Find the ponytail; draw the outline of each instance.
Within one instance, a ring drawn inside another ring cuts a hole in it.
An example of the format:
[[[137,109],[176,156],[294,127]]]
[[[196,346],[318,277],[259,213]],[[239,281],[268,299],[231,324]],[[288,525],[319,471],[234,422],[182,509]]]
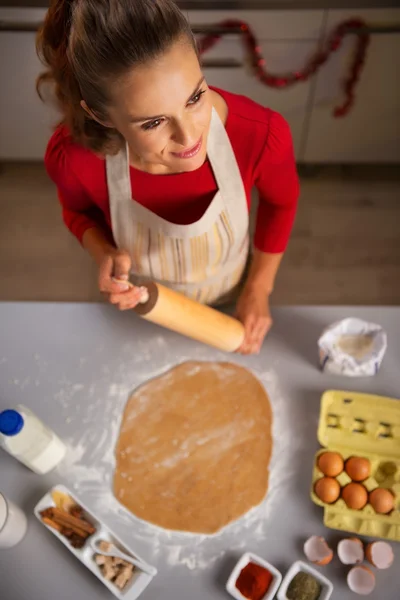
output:
[[[107,120],[107,110],[110,103],[110,88],[117,78],[136,66],[157,58],[177,40],[185,36],[194,48],[195,44],[188,22],[173,0],[51,0],[44,23],[37,36],[37,53],[47,70],[38,77],[36,88],[42,100],[44,84],[52,84],[59,109],[62,114],[62,121],[68,128],[74,140],[96,152],[115,154],[124,142],[122,136],[114,129],[103,126],[89,116],[80,104],[83,99],[90,109],[103,120]]]
[[[36,88],[40,98],[44,101],[43,90],[46,84],[53,84],[55,97],[59,108],[63,116],[62,122],[67,124],[76,140],[82,142],[82,135],[86,127],[86,118],[85,113],[80,104],[82,98],[78,82],[73,72],[68,56],[68,46],[71,27],[73,7],[75,0],[54,0],[51,4],[42,27],[38,32],[36,42],[36,48],[38,56],[49,69],[37,77]]]

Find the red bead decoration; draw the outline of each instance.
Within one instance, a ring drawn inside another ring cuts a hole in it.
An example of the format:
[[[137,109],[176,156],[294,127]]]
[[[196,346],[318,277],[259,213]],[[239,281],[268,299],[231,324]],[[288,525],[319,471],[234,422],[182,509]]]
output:
[[[299,82],[307,80],[318,71],[321,66],[327,62],[331,55],[339,49],[346,35],[353,34],[357,36],[356,48],[349,72],[343,83],[344,100],[341,105],[334,109],[333,116],[338,117],[345,116],[350,110],[354,103],[354,90],[365,62],[367,49],[370,39],[369,33],[365,31],[366,23],[360,19],[349,19],[336,26],[326,43],[324,49],[318,51],[301,70],[291,73],[275,75],[269,72],[265,66],[266,62],[262,55],[260,47],[256,38],[247,23],[239,20],[229,19],[218,24],[226,29],[240,29],[242,40],[249,55],[249,61],[257,78],[267,86],[277,89],[283,89]],[[200,39],[198,43],[200,55],[204,54],[218,43],[221,38],[220,35],[209,34]]]

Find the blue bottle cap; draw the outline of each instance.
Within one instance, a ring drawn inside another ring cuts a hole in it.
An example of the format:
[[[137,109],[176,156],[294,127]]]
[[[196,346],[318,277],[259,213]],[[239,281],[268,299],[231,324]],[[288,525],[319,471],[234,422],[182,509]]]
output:
[[[0,433],[7,436],[15,436],[20,432],[24,425],[24,420],[20,413],[14,410],[6,410],[0,413]]]

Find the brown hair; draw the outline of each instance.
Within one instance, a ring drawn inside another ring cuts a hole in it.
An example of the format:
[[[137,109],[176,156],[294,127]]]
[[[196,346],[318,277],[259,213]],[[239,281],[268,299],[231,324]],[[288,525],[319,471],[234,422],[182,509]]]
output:
[[[122,136],[114,129],[103,126],[89,116],[80,105],[82,98],[100,120],[107,120],[107,106],[110,101],[108,91],[112,83],[134,66],[156,58],[164,52],[178,39],[185,36],[195,45],[189,24],[173,0],[52,0],[44,23],[37,36],[37,52],[42,61],[49,69],[37,79],[37,90],[42,99],[42,85],[47,82],[53,83],[58,104],[63,116],[62,122],[66,124],[75,140],[96,152],[104,153],[116,153],[121,146]]]

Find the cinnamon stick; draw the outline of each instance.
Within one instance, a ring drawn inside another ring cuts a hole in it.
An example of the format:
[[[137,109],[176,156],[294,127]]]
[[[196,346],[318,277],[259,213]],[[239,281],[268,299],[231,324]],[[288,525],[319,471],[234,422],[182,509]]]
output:
[[[85,520],[74,517],[67,512],[62,509],[55,507],[50,507],[41,513],[42,517],[46,517],[50,519],[60,525],[64,527],[73,529],[77,533],[81,534],[82,533],[87,536],[92,534],[96,531],[94,527],[89,523]]]
[[[56,530],[62,535],[68,539],[73,547],[79,549],[83,547],[88,536],[90,535],[83,531],[78,533],[78,530],[74,530],[70,528],[66,528],[47,517],[42,517],[43,523]]]
[[[62,527],[62,526],[56,523],[52,520],[49,518],[44,516],[42,519],[43,523],[52,528],[56,530],[61,533],[63,528]]]

